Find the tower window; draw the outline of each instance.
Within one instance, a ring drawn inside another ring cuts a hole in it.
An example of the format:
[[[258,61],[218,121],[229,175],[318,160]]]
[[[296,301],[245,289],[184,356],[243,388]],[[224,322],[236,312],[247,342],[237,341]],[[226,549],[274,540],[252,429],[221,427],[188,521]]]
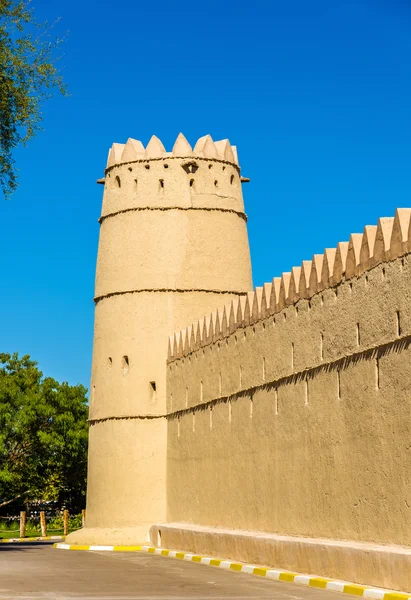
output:
[[[195,173],[198,169],[199,168],[196,162],[192,161],[181,165],[187,174],[191,173]]]
[[[150,386],[152,391],[155,392],[156,392],[156,382],[152,381],[151,383],[150,381]]]
[[[123,369],[127,369],[129,366],[129,357],[126,355],[125,354],[122,358],[122,363]]]
[[[121,187],[121,181],[119,177],[120,176],[116,176],[115,181],[116,186],[119,188]]]
[[[216,179],[214,182],[214,186],[217,187],[218,187],[218,182]]]
[[[194,179],[191,179],[190,182],[190,187],[193,187],[194,183]]]
[[[164,180],[162,179],[159,180],[159,185],[160,189],[163,188],[164,188]]]
[[[234,175],[231,175],[230,182],[232,186],[234,182]]]
[[[111,367],[112,365],[112,357],[108,357],[108,366]]]
[[[146,169],[150,169],[150,165],[148,164],[146,164],[145,167]]]

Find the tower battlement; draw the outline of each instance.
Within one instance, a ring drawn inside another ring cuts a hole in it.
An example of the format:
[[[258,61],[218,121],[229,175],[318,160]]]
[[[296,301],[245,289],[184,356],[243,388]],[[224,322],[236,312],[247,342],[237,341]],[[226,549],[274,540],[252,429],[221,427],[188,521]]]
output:
[[[106,169],[106,171],[116,165],[125,164],[131,162],[170,158],[202,158],[226,162],[238,166],[238,158],[236,146],[232,146],[228,139],[213,141],[212,137],[208,134],[199,138],[193,148],[181,132],[177,138],[171,152],[167,152],[162,142],[157,136],[153,135],[145,148],[140,140],[129,138],[126,144],[114,143],[109,151]]]

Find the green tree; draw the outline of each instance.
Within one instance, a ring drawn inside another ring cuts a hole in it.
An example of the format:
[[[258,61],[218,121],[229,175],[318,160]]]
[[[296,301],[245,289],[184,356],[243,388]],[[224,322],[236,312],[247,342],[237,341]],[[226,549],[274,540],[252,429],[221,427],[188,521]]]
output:
[[[71,386],[66,383],[60,384],[52,378],[44,378],[36,363],[28,355],[20,358],[16,354],[0,354],[0,504],[19,497],[25,500],[41,499],[46,500],[55,500],[77,512],[85,506],[86,472],[87,467],[88,411],[86,389],[81,385]]]
[[[63,80],[56,67],[57,60],[56,51],[63,39],[51,39],[51,27],[48,23],[40,23],[36,21],[30,0],[0,0],[0,183],[6,198],[17,188],[17,179],[13,151],[19,144],[24,144],[39,131],[41,119],[40,107],[44,101],[52,95],[53,88],[65,95],[66,91]]]

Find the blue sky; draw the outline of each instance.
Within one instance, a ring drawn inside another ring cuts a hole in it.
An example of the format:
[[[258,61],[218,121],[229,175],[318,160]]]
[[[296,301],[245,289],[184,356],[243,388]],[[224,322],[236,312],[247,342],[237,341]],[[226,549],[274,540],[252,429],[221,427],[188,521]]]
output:
[[[43,106],[44,130],[29,146],[16,152],[21,187],[10,201],[0,200],[0,235],[2,243],[0,351],[30,353],[47,375],[88,386],[93,332],[93,286],[102,190],[94,181],[103,175],[109,145],[134,137],[146,144],[153,133],[160,137],[168,150],[181,130],[191,142],[208,132],[216,139],[228,137],[238,148],[243,174],[252,180],[244,188],[255,285],[259,285],[329,247],[376,222],[378,217],[393,215],[396,207],[411,207],[411,4],[406,0],[357,0],[349,2],[305,0],[174,2],[159,0],[151,2],[92,0],[32,0],[39,20],[60,18],[57,33],[69,32],[60,64],[72,97],[53,99]]]

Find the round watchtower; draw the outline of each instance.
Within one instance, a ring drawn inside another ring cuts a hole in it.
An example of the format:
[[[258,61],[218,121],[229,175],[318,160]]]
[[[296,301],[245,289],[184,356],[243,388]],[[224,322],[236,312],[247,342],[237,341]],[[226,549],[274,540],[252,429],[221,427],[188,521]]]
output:
[[[146,148],[137,140],[129,139],[126,144],[112,144],[105,173],[103,203],[96,275],[94,344],[90,398],[90,425],[86,528],[69,536],[71,543],[97,543],[124,544],[145,541],[150,526],[166,519],[166,367],[168,335],[252,289],[251,268],[240,172],[235,148],[226,140],[214,142],[209,135],[200,138],[193,149],[181,133],[171,152],[167,152],[159,139],[153,136]]]

